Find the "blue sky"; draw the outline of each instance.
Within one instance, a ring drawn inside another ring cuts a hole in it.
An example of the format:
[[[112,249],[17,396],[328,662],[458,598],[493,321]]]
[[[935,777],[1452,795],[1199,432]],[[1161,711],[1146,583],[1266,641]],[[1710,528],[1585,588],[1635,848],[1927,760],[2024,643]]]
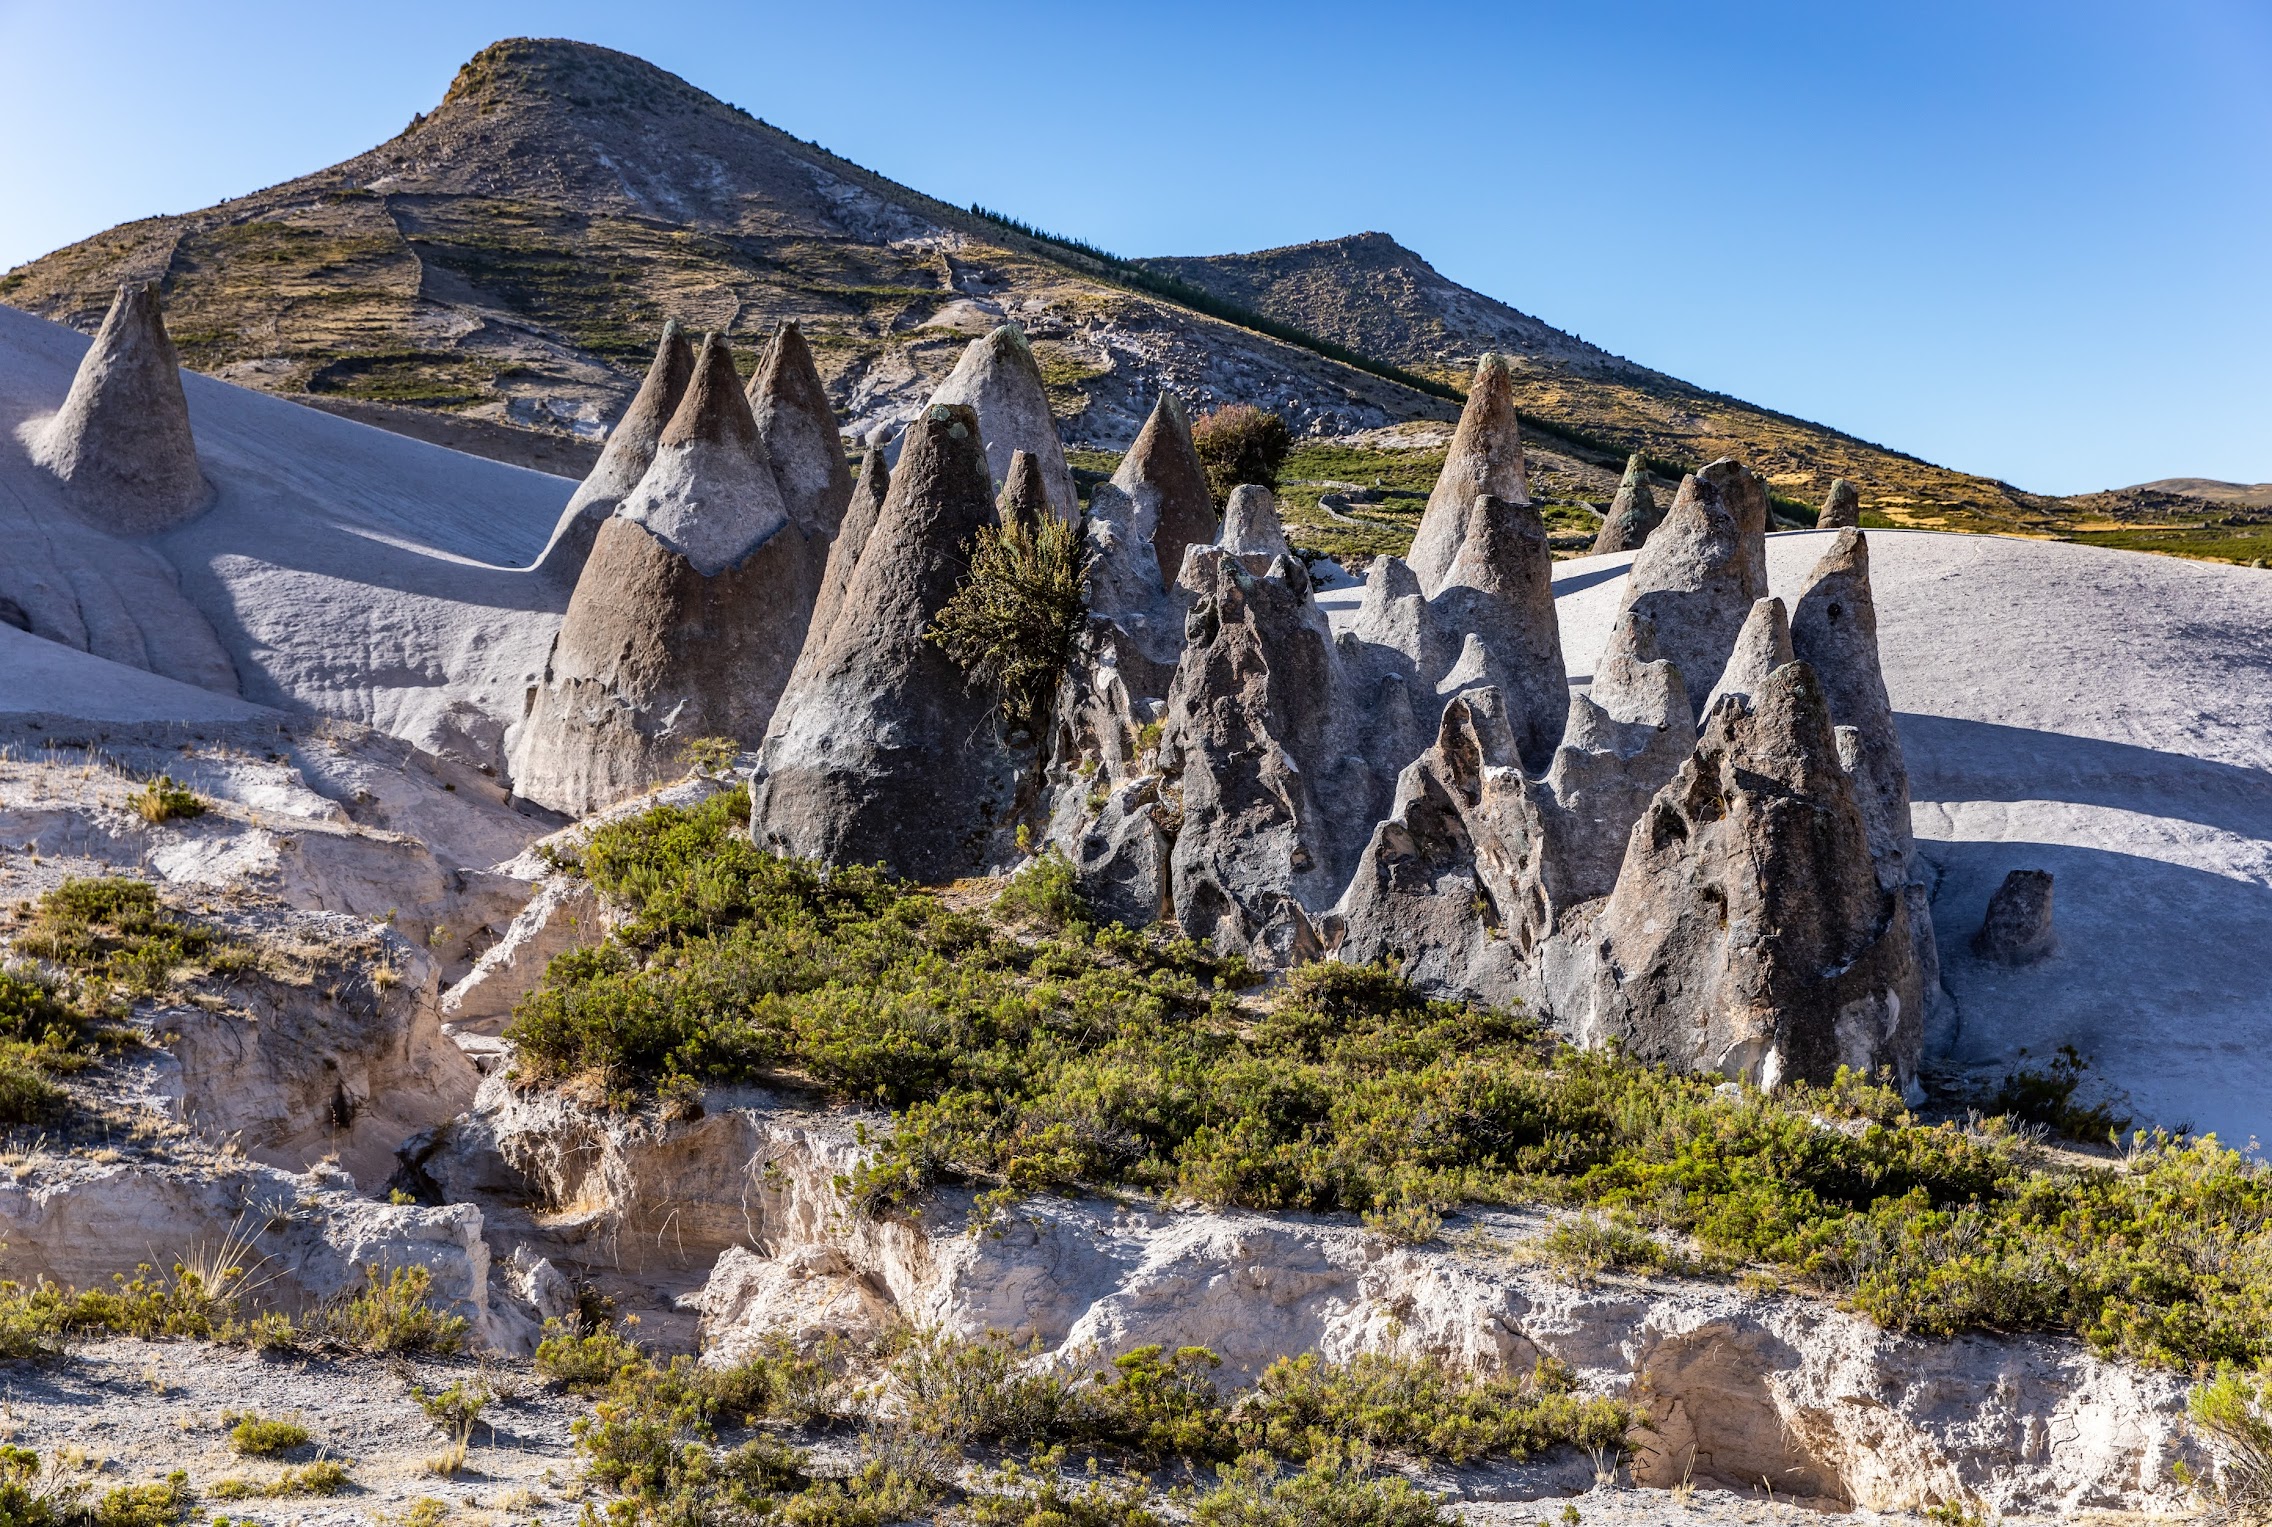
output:
[[[138,0],[0,0],[0,267],[138,215],[195,208],[347,158],[435,103],[462,59],[501,35],[567,35],[636,52],[800,135],[948,200],[989,204],[1130,255],[1244,250],[1369,229],[1388,230],[1448,275],[1618,352],[1703,385],[2039,491],[2072,492],[2178,474],[2272,481],[2272,0],[2007,0],[1775,3],[1366,4],[904,5],[586,3],[162,4]]]

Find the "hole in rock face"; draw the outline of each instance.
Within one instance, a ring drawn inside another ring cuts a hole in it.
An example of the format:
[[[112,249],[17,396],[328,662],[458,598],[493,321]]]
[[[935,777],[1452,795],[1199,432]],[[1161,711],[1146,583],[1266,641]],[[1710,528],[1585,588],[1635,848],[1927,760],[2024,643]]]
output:
[[[1714,1326],[1668,1339],[1645,1355],[1640,1368],[1653,1431],[1642,1441],[1631,1468],[1635,1483],[1670,1488],[1684,1480],[1762,1494],[1768,1486],[1778,1498],[1844,1508],[1851,1504],[1837,1465],[1816,1455],[1796,1433],[1764,1380],[1776,1363],[1759,1345],[1779,1345],[1772,1336]]]

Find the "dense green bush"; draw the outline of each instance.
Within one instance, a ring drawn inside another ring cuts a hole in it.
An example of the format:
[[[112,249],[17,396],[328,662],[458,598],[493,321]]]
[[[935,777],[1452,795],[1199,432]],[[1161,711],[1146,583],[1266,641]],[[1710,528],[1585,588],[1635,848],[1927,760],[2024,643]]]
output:
[[[980,529],[970,549],[969,572],[963,584],[939,612],[927,635],[951,656],[973,685],[993,692],[1006,724],[1036,740],[1044,735],[1057,692],[1083,618],[1086,559],[1078,526],[1047,516],[1038,527],[1018,524]]]
[[[1282,416],[1247,404],[1234,404],[1205,412],[1192,425],[1193,442],[1219,510],[1226,506],[1232,490],[1244,484],[1257,484],[1274,489],[1293,440]]]
[[[1390,1227],[1473,1202],[1542,1202],[1603,1212],[1549,1249],[1600,1266],[1768,1264],[1901,1330],[1940,1335],[1973,1328],[2071,1330],[2105,1350],[2180,1365],[2272,1355],[2272,1173],[2212,1140],[2138,1134],[2122,1163],[2054,1161],[2010,1121],[1922,1123],[1890,1089],[1856,1078],[1769,1094],[1555,1045],[1519,1014],[1423,1000],[1388,972],[1324,962],[1293,972],[1266,1002],[1238,997],[1244,971],[1186,943],[1068,920],[1059,931],[1011,931],[871,869],[820,870],[759,853],[738,830],[747,803],[738,793],[600,828],[583,854],[586,874],[629,918],[608,946],[560,957],[511,1029],[525,1082],[591,1075],[627,1107],[669,1078],[804,1085],[894,1110],[894,1127],[852,1183],[858,1205],[880,1211],[948,1178],[1015,1193],[1120,1185],[1254,1208],[1369,1213]]]

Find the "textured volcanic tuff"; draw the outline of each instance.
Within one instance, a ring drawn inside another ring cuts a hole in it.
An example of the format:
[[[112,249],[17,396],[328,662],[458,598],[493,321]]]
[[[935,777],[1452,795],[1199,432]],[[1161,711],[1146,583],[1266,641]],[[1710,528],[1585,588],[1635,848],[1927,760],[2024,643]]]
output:
[[[761,739],[803,643],[825,568],[829,543],[790,519],[724,341],[706,338],[691,384],[659,442],[649,472],[599,530],[512,753],[516,789],[538,803],[581,816],[680,774],[688,743],[713,736],[751,747]]]
[[[156,283],[121,284],[59,412],[39,425],[29,442],[32,459],[64,483],[71,506],[93,524],[118,534],[139,535],[166,529],[197,514],[212,500],[212,490],[201,472],[179,373],[179,359],[161,315]]]
[[[981,869],[1007,826],[1017,763],[1002,739],[992,697],[973,687],[925,631],[968,574],[967,550],[979,530],[995,522],[994,493],[974,411],[965,405],[934,405],[909,431],[886,496],[828,631],[815,631],[793,688],[784,695],[752,782],[752,836],[762,847],[836,863],[884,863],[902,875],[930,882]]]
[[[572,585],[581,572],[600,526],[638,485],[653,462],[659,442],[685,395],[694,372],[694,352],[676,320],[666,322],[655,355],[630,406],[611,431],[597,462],[573,495],[537,565],[540,569]]]

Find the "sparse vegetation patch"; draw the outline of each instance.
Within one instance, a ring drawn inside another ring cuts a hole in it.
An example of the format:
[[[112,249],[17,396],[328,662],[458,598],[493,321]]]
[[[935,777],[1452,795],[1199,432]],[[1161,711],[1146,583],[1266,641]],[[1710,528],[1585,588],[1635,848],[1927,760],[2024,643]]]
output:
[[[665,808],[597,830],[584,853],[584,872],[631,915],[608,945],[562,956],[513,1023],[523,1083],[589,1078],[624,1107],[674,1078],[802,1086],[893,1110],[893,1127],[851,1185],[858,1205],[879,1210],[951,1179],[1024,1194],[1115,1185],[1261,1209],[1441,1214],[1465,1203],[1548,1202],[1606,1215],[1561,1248],[1573,1263],[1647,1269],[1660,1251],[1707,1270],[1761,1264],[1907,1332],[2052,1329],[2148,1362],[2257,1361],[2272,1349],[2272,1172],[2214,1140],[2138,1133],[2119,1163],[2050,1157],[2010,1119],[1925,1124],[1891,1091],[1860,1077],[1766,1094],[1554,1044],[1522,1015],[1424,1000],[1387,972],[1328,963],[1296,970],[1266,1002],[1238,996],[1243,970],[1187,945],[1065,916],[1058,930],[1011,931],[870,869],[820,870],[760,853],[738,830],[747,802],[736,792],[694,808]]]

